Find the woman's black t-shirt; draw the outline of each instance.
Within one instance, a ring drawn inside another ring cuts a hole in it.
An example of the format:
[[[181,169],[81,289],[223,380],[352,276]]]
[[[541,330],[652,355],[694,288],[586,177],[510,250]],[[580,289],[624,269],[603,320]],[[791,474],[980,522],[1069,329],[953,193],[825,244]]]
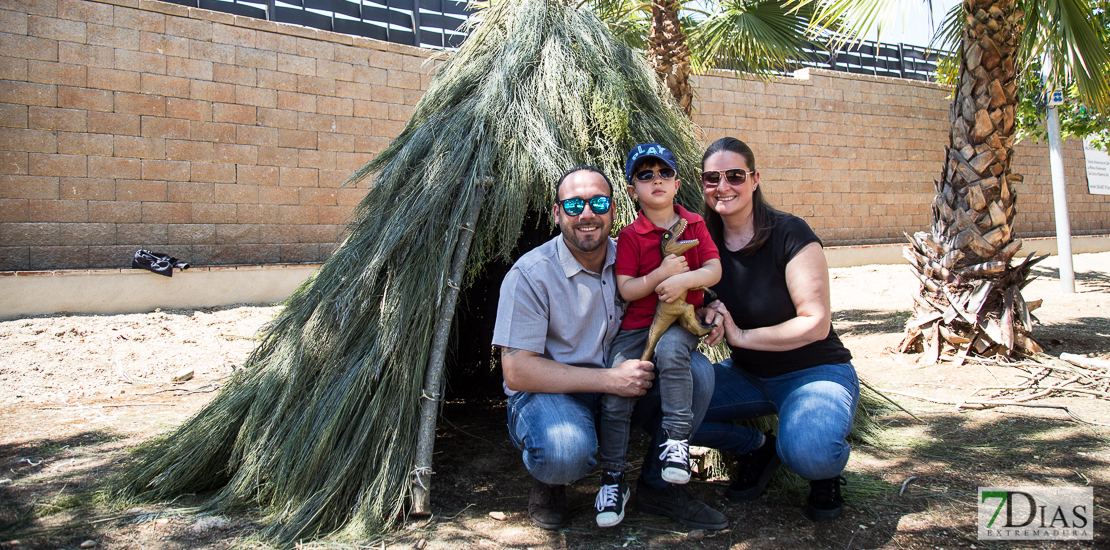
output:
[[[739,329],[750,329],[777,325],[795,317],[797,313],[787,287],[785,273],[786,264],[809,243],[821,242],[805,221],[790,214],[779,214],[769,239],[755,253],[745,254],[730,251],[721,245],[722,279],[712,289],[727,308]],[[760,351],[730,347],[734,365],[760,377],[772,377],[824,364],[847,363],[852,357],[830,325],[829,335],[824,339],[790,351]]]

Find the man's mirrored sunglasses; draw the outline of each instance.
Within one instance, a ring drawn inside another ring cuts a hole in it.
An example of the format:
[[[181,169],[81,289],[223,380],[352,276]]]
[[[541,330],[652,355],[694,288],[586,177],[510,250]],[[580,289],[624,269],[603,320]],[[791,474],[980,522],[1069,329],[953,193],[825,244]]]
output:
[[[571,198],[559,201],[566,214],[570,216],[579,216],[583,211],[587,202],[589,203],[591,209],[595,214],[602,215],[609,212],[611,205],[610,197],[598,195],[589,199],[577,198]]]
[[[676,172],[673,168],[665,167],[654,170],[644,170],[637,173],[633,176],[637,181],[644,182],[650,182],[654,180],[656,174],[658,174],[660,178],[665,180],[673,178],[676,176]]]
[[[718,187],[723,177],[731,186],[737,186],[745,184],[748,174],[755,174],[754,170],[749,171],[742,169],[729,169],[731,170],[709,171],[703,171],[701,176],[704,188],[712,189]]]

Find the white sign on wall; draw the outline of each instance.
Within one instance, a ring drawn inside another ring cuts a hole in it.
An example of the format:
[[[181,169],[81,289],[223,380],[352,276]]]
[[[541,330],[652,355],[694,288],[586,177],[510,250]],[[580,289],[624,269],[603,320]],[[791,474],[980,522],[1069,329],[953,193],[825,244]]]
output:
[[[1092,146],[1089,139],[1084,139],[1084,152],[1086,163],[1086,171],[1089,189],[1089,194],[1110,195],[1110,155],[1106,152],[1101,151]]]

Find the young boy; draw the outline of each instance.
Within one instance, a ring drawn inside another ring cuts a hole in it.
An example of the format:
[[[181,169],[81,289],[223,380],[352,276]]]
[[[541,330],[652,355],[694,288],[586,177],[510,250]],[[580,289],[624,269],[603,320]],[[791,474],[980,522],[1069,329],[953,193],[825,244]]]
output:
[[[626,162],[627,191],[640,207],[638,218],[619,232],[615,269],[619,292],[629,305],[619,333],[614,339],[606,366],[611,367],[629,359],[639,359],[643,352],[658,298],[671,302],[686,293],[685,300],[696,308],[702,307],[702,292],[691,288],[712,286],[721,279],[721,267],[718,251],[706,229],[703,219],[673,202],[680,184],[674,154],[658,143],[638,145],[629,152]],[[661,446],[662,478],[669,483],[686,484],[690,477],[688,438],[692,429],[690,356],[699,339],[676,322],[670,326],[658,342],[654,357],[656,378],[662,403],[663,425],[667,440]],[[599,452],[602,471],[601,484],[595,504],[598,511],[597,522],[600,527],[614,526],[622,522],[629,493],[623,474],[629,467],[625,460],[630,428],[630,416],[635,399],[605,393],[602,399],[602,413],[599,431]],[[699,240],[699,244],[682,255],[662,257],[660,246],[662,234],[681,218],[687,220],[687,227],[678,240]]]

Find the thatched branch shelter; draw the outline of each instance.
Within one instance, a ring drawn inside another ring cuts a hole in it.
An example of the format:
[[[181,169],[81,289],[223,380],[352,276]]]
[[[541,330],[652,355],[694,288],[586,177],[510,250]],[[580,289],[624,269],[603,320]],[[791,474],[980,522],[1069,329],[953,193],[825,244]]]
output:
[[[268,513],[268,535],[283,543],[335,532],[358,539],[386,529],[402,514],[411,496],[421,404],[443,398],[423,391],[438,319],[452,316],[453,290],[473,285],[487,264],[509,262],[521,235],[548,231],[556,178],[567,168],[584,162],[602,167],[619,186],[623,155],[635,142],[665,142],[683,161],[679,176],[692,183],[700,149],[694,130],[640,55],[617,41],[592,13],[555,0],[509,0],[483,11],[469,40],[441,66],[402,134],[350,180],[372,179],[372,186],[352,217],[347,238],[331,258],[294,293],[242,370],[194,419],[142,447],[109,489],[116,497],[158,499],[211,490],[208,506],[217,510],[259,505]],[[450,265],[469,212],[477,211],[464,263],[466,276],[451,278]],[[678,200],[691,209],[700,207],[700,189],[687,184]],[[619,192],[618,219],[633,219],[629,202]],[[487,334],[467,334],[458,340],[490,342]]]

